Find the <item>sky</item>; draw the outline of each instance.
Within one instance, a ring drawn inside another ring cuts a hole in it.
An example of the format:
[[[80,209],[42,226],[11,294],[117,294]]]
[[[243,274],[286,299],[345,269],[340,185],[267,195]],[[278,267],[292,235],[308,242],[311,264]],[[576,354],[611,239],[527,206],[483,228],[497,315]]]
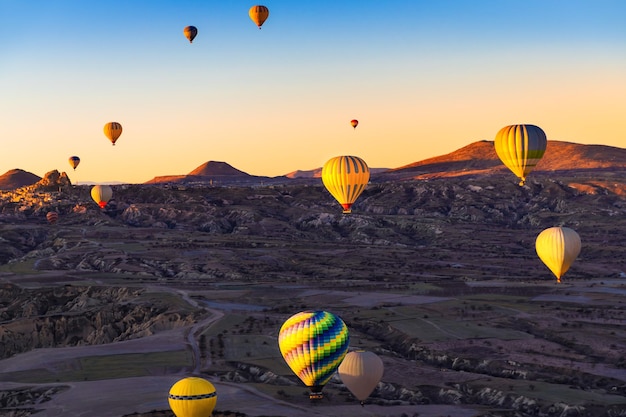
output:
[[[528,123],[540,126],[552,140],[626,148],[626,0],[371,0],[265,1],[271,13],[260,31],[247,15],[254,3],[237,0],[0,0],[0,123],[3,148],[0,154],[0,174],[17,167],[40,176],[54,169],[67,172],[73,183],[144,182],[157,176],[186,174],[207,161],[222,161],[252,175],[275,176],[319,167],[336,155],[357,155],[374,168],[395,168],[455,150],[479,140],[493,140],[498,130],[507,124]],[[114,147],[103,134],[103,126],[112,120],[121,123],[124,131]],[[199,28],[192,45],[182,33],[187,24]],[[68,157],[75,155],[82,159],[75,172],[69,165]],[[357,129],[350,127],[350,119],[360,120]]]

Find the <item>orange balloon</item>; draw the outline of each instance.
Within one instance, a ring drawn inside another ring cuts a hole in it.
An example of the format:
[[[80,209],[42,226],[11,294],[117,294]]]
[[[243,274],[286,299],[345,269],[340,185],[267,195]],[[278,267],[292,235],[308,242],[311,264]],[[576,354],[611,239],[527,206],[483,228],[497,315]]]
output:
[[[354,119],[350,121],[350,125],[351,124],[353,128],[356,128],[357,127],[359,122],[357,121],[359,120]]]
[[[186,26],[183,31],[184,35],[188,39],[190,43],[192,43],[198,32],[197,28],[194,26]]]
[[[260,5],[254,5],[249,10],[249,16],[253,22],[257,25],[260,30],[261,27],[269,15],[269,10],[266,6]]]

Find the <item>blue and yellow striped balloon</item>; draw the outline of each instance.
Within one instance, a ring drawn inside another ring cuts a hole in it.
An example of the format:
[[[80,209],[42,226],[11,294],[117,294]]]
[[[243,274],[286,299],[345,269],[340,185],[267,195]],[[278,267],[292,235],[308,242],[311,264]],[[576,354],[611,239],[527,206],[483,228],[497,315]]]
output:
[[[287,364],[292,370],[312,392],[311,398],[322,398],[321,390],[330,379],[341,363],[347,353],[349,344],[349,334],[347,326],[338,316],[326,311],[306,311],[295,314],[284,322],[279,332],[278,341],[280,351]]]

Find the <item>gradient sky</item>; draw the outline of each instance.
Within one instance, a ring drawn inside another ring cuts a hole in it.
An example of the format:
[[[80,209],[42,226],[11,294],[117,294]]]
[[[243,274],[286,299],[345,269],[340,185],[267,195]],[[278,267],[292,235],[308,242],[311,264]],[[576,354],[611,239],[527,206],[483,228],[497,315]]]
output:
[[[253,175],[275,176],[320,167],[331,157],[344,154],[361,156],[371,167],[397,167],[452,151],[478,140],[492,140],[502,126],[526,122],[542,127],[550,140],[626,147],[626,0],[372,0],[266,1],[271,15],[260,31],[247,16],[251,2],[196,0],[0,0],[0,120],[3,147],[0,157],[0,174],[17,167],[41,176],[51,170],[67,171],[73,183],[121,181],[138,184],[160,175],[186,174],[206,161],[222,161]],[[101,131],[108,121],[119,121],[125,130],[114,148]],[[181,31],[188,25],[197,26],[199,34],[191,45]],[[75,154],[82,160],[74,173],[66,159]],[[355,117],[361,122],[355,131],[348,122]]]

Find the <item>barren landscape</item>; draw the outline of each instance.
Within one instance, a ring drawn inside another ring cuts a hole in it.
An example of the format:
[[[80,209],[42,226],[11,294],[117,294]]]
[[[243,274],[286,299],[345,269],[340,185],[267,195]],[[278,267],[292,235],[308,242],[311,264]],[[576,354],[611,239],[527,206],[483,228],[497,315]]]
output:
[[[216,415],[263,416],[592,416],[613,417],[626,415],[626,173],[621,166],[578,165],[584,169],[537,170],[523,187],[488,159],[483,167],[450,157],[376,175],[347,216],[317,180],[224,186],[181,182],[113,186],[114,198],[103,211],[89,198],[89,186],[39,184],[0,192],[0,416],[92,416],[172,416],[166,401],[170,385],[186,375],[207,377],[218,389]],[[311,404],[306,389],[287,367],[278,350],[277,333],[283,321],[296,312],[319,308],[340,315],[350,330],[350,348],[375,351],[383,360],[386,369],[381,383],[362,408],[336,376],[324,389],[325,399]],[[576,229],[584,245],[580,255],[559,285],[534,252],[536,234],[558,224]],[[45,215],[53,209],[60,213],[57,224],[48,224]]]

